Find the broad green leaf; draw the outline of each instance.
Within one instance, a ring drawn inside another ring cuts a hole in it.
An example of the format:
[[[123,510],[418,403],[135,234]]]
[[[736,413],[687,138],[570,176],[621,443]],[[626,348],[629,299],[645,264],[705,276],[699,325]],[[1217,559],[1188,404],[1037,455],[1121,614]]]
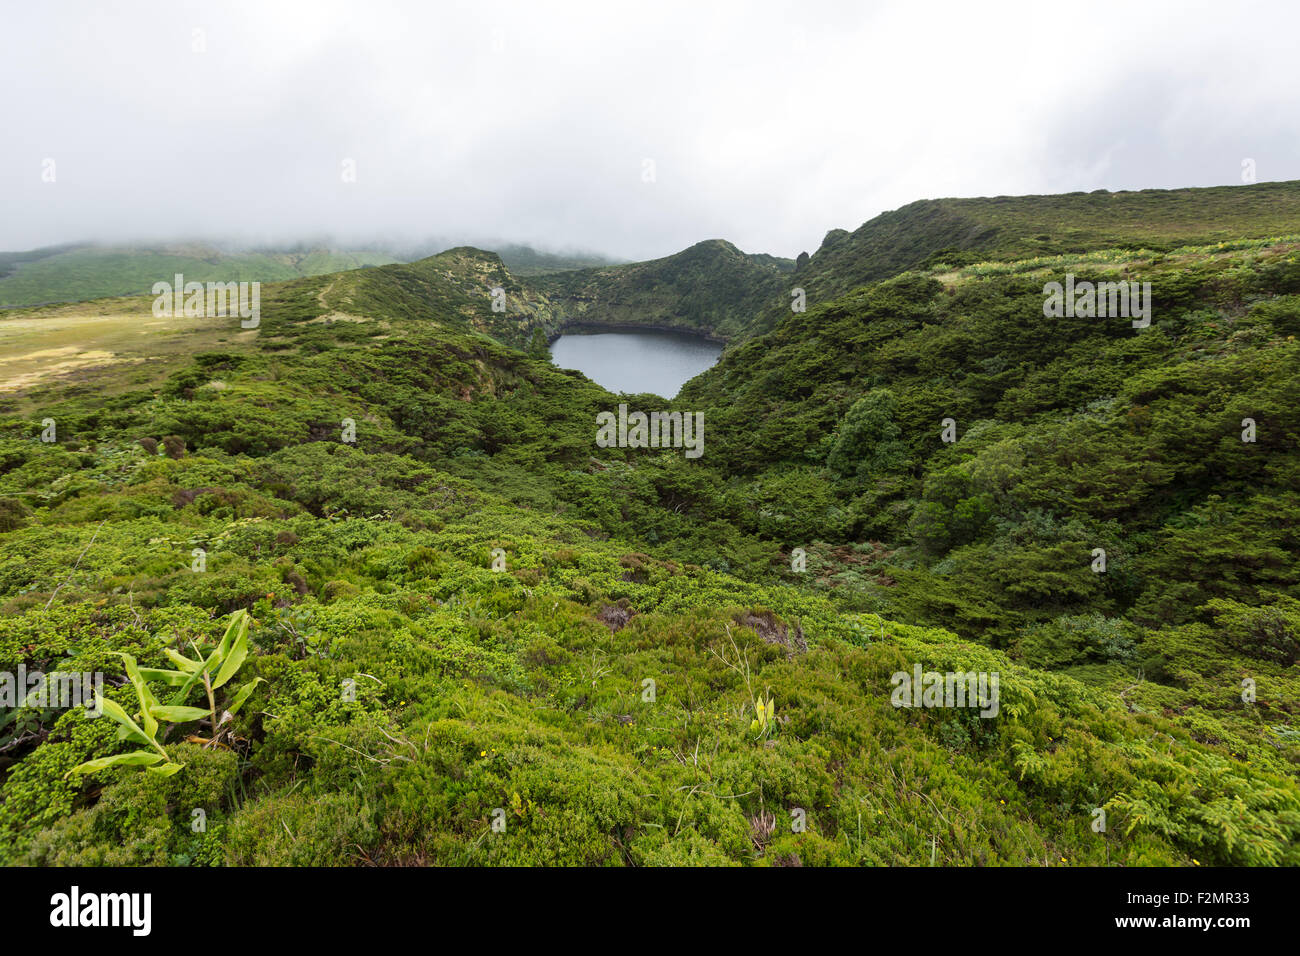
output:
[[[213,688],[219,688],[231,678],[238,670],[248,655],[248,620],[246,612],[238,623],[234,638],[213,683]],[[229,629],[226,636],[231,635]]]
[[[90,774],[114,765],[135,766],[149,766],[158,763],[164,759],[160,754],[142,751],[138,751],[95,759],[79,765],[68,772],[65,777],[74,773],[81,774]]]
[[[187,698],[189,693],[194,686],[199,683],[199,679],[201,675],[201,670],[188,676],[172,699],[171,704],[182,704]]]
[[[214,655],[218,663],[224,660],[231,650],[237,639],[241,634],[247,632],[248,624],[248,615],[246,610],[240,609],[232,613],[230,622]]]
[[[150,772],[164,777],[173,775],[183,769],[185,765],[177,763],[167,763],[160,766],[150,766],[146,769]]]
[[[153,742],[139,730],[132,730],[124,726],[118,728],[117,734],[118,740],[128,741],[149,746],[153,746]]]
[[[130,654],[121,653],[127,672],[137,696],[140,707],[141,721],[145,734],[152,739],[157,733],[157,723],[150,713],[150,709],[158,704],[139,672],[134,658]]]
[[[126,732],[127,737],[142,743],[152,743],[152,738],[144,733],[140,726],[129,716],[121,706],[111,699],[99,696],[98,701],[102,713],[121,725]]]
[[[180,705],[184,704],[191,689],[200,682],[203,676],[220,668],[219,681],[212,686],[218,687],[230,678],[247,655],[247,643],[246,638],[249,620],[247,610],[241,609],[234,612],[219,645],[186,680],[171,700],[172,705]],[[242,644],[239,661],[227,672],[223,665],[235,644]]]
[[[264,678],[259,677],[242,686],[236,693],[230,705],[226,708],[231,715],[236,714],[246,701],[258,684],[265,682]]]
[[[184,673],[189,674],[197,672],[202,666],[202,661],[198,660],[193,660],[170,648],[164,648],[163,653]]]
[[[189,691],[203,676],[218,668],[233,644],[237,633],[242,628],[246,633],[247,627],[247,611],[242,608],[233,613],[229,624],[218,647],[205,659],[201,667],[195,671],[174,697],[172,702],[176,704],[183,703]]]
[[[210,712],[202,708],[183,706],[175,706],[159,705],[152,708],[151,712],[154,717],[174,723],[181,723],[201,719],[210,716]]]
[[[155,668],[139,667],[138,672],[147,681],[159,681],[170,686],[179,686],[189,681],[189,675],[178,671]]]

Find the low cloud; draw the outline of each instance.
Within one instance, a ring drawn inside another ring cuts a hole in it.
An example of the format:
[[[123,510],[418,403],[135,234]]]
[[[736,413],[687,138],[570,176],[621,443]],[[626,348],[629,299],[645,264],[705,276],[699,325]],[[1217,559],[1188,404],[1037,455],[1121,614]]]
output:
[[[1260,180],[1300,178],[1292,47],[1300,10],[1286,4],[1097,3],[1045,10],[1042,4],[791,3],[519,4],[311,3],[41,3],[11,9],[0,42],[0,74],[7,92],[0,110],[0,249],[18,249],[77,240],[221,238],[283,244],[326,235],[343,245],[512,240],[551,249],[588,249],[627,259],[663,256],[705,238],[729,238],[744,249],[790,256],[815,248],[828,228],[849,227],[917,198],[1236,183],[1244,158],[1254,159]]]

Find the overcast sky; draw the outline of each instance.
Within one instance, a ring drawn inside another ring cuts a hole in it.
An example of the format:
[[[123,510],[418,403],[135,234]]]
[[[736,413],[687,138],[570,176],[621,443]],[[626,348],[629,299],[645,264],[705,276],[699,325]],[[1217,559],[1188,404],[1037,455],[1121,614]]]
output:
[[[625,258],[661,257],[705,238],[728,238],[745,250],[790,256],[815,249],[830,227],[855,228],[873,215],[921,198],[1241,183],[1243,159],[1254,159],[1258,180],[1300,179],[1300,3],[1072,3],[672,2],[544,3],[224,0],[210,3],[8,1],[0,25],[0,250],[87,239],[233,238],[253,242],[286,242],[332,235],[341,243],[500,238],[552,249],[590,249]]]

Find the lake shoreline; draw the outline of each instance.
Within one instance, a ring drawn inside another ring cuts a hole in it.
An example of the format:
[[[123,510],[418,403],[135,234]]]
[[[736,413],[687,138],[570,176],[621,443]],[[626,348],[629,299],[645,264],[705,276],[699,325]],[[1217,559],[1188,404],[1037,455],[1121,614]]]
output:
[[[617,323],[582,320],[568,323],[553,333],[549,334],[547,340],[548,347],[552,345],[565,334],[576,334],[627,331],[652,331],[679,334],[726,346],[731,340],[727,337],[674,326],[646,323]]]

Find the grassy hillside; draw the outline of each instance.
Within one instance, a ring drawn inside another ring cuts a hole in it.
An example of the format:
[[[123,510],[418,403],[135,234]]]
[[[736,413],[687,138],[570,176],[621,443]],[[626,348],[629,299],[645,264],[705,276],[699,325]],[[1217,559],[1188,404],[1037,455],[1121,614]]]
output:
[[[769,256],[748,256],[728,243],[716,240],[700,243],[676,255],[648,262],[525,276],[516,275],[499,254],[463,246],[413,262],[362,271],[337,283],[330,302],[344,289],[352,304],[342,310],[372,317],[455,323],[490,335],[499,341],[543,355],[547,341],[568,327],[633,327],[675,329],[724,340],[754,333],[753,319],[765,305],[782,295],[792,263]],[[494,309],[493,289],[503,290]]]
[[[1173,248],[1209,244],[1228,239],[1267,238],[1295,233],[1300,222],[1300,182],[1274,182],[1243,186],[1110,192],[1104,190],[1048,196],[1008,196],[988,198],[921,200],[874,218],[851,233],[834,229],[797,276],[814,300],[824,302],[854,288],[919,266],[931,259],[961,265],[977,262],[1021,260],[1106,249],[1167,251]]]
[[[84,247],[80,244],[75,243],[14,252],[0,252],[0,280],[12,274],[23,264],[37,261]]]
[[[526,280],[525,287],[548,298],[551,312],[542,318],[546,330],[553,333],[565,327],[579,325],[651,327],[680,330],[726,339],[743,337],[752,331],[754,319],[768,304],[784,295],[791,262],[766,255],[747,255],[724,240],[708,240],[669,257],[645,262],[557,274]]]
[[[184,275],[187,281],[278,281],[300,276],[318,275],[395,261],[383,252],[312,249],[295,252],[228,252],[200,244],[155,247],[119,247],[86,245],[53,248],[25,253],[0,253],[0,308],[130,295],[148,292],[157,281],[169,281],[176,272]]]
[[[0,715],[0,859],[7,863],[263,864],[1282,865],[1300,865],[1300,566],[1300,263],[1294,222],[1271,238],[1097,248],[1045,257],[930,264],[777,318],[768,333],[737,344],[668,407],[705,413],[705,454],[596,446],[594,419],[620,399],[509,344],[564,320],[564,295],[618,289],[648,309],[671,287],[715,318],[729,294],[757,304],[791,277],[719,243],[655,270],[518,281],[494,254],[461,248],[418,262],[283,282],[265,289],[260,329],[157,329],[161,341],[204,343],[146,361],[124,334],[100,366],[41,377],[8,394],[0,440],[0,669],[103,670],[107,696],[141,723],[156,701],[179,707],[130,740],[78,711],[31,708]],[[1082,278],[1150,280],[1155,301],[1149,329],[1118,319],[1044,318],[1042,284],[1068,270]],[[914,668],[999,674],[999,712],[892,706],[892,675]],[[236,661],[214,694],[166,676],[180,656]],[[73,767],[134,752],[154,766]],[[38,337],[42,311],[0,318],[28,324],[11,334]],[[117,316],[148,315],[144,298],[119,302]],[[490,290],[505,288],[506,312],[492,312]],[[39,441],[45,418],[57,422],[57,442]],[[663,399],[635,396],[634,408],[660,410]],[[942,419],[954,419],[956,442],[941,441]],[[188,826],[194,808],[205,810],[206,832]]]
[[[747,255],[721,240],[702,243],[676,255],[649,262],[615,265],[590,254],[561,255],[539,252],[525,245],[507,245],[498,253],[461,246],[407,263],[390,252],[336,252],[318,249],[279,253],[227,253],[201,246],[156,249],[77,246],[0,255],[0,308],[128,296],[148,291],[156,281],[169,281],[179,271],[190,281],[274,281],[326,275],[369,266],[392,266],[376,274],[342,282],[349,288],[359,283],[375,290],[369,298],[377,312],[389,307],[431,318],[453,313],[506,342],[520,347],[539,346],[566,327],[585,324],[671,328],[724,339],[753,333],[753,317],[783,291],[779,277],[792,271],[794,262],[767,255]],[[505,312],[492,310],[491,289],[506,289]]]

